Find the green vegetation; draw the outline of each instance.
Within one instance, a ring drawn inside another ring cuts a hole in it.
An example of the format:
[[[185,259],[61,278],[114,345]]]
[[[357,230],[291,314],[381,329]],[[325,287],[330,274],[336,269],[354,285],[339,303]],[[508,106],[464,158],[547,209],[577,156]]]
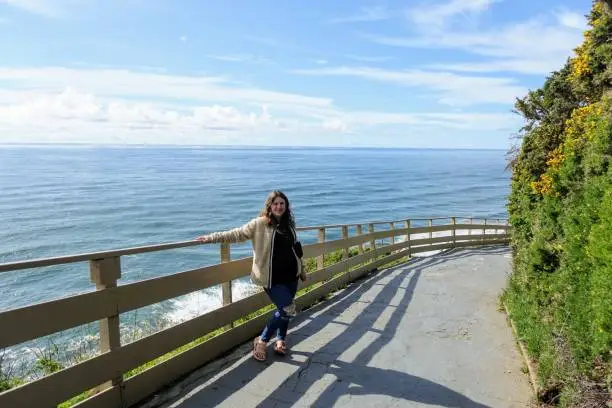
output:
[[[4,363],[4,356],[3,352],[0,356],[0,392],[6,391],[23,383],[23,380],[14,375],[13,376],[13,372],[12,367],[7,367]]]
[[[611,2],[595,1],[588,17],[590,28],[585,34],[583,42],[562,69],[549,77],[542,88],[532,91],[516,103],[516,109],[527,122],[522,130],[522,143],[512,158],[512,188],[508,205],[513,232],[514,271],[503,298],[531,357],[537,364],[541,402],[563,407],[604,406],[609,401],[612,387],[611,355],[612,351],[612,27]]]

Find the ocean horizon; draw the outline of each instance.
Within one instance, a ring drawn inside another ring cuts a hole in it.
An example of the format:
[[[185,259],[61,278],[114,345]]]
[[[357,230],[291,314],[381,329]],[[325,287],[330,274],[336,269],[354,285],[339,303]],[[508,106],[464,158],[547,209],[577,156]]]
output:
[[[68,147],[109,148],[123,148],[127,149],[134,148],[157,148],[180,149],[190,148],[209,149],[234,150],[246,149],[259,150],[271,149],[276,150],[282,149],[287,150],[432,150],[489,151],[507,151],[510,149],[494,148],[456,147],[395,147],[377,146],[313,145],[227,145],[218,144],[220,145],[176,144],[108,144],[82,143],[76,143],[72,142],[68,143],[52,142],[54,143],[0,143],[0,148],[11,148],[20,147],[24,148],[33,147],[64,148]]]

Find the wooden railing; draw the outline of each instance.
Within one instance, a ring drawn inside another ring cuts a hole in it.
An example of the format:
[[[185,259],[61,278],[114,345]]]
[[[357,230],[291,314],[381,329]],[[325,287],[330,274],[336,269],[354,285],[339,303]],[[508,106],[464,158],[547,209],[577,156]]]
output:
[[[129,407],[172,381],[255,336],[269,317],[268,312],[233,327],[233,322],[270,304],[266,294],[262,292],[232,302],[231,281],[250,274],[252,258],[230,260],[230,245],[220,245],[221,263],[160,277],[117,286],[121,275],[121,258],[130,255],[200,245],[196,240],[174,243],[0,264],[0,272],[4,272],[77,262],[88,261],[91,279],[97,291],[0,312],[0,349],[99,320],[100,334],[100,353],[92,358],[39,379],[0,393],[0,407],[52,407],[86,391],[96,389],[98,393],[74,406],[91,408]],[[462,219],[440,218],[301,227],[297,231],[317,232],[318,242],[304,246],[304,258],[316,258],[316,271],[310,273],[306,286],[320,284],[295,299],[299,309],[307,306],[339,287],[393,261],[413,254],[459,247],[509,243],[509,227],[506,220]],[[222,306],[205,314],[127,344],[120,343],[119,316],[123,313],[217,285],[221,287]],[[224,326],[226,331],[137,375],[124,380],[124,373]],[[324,266],[325,253],[342,250],[342,262]],[[341,239],[326,240],[329,230],[339,230]],[[349,257],[349,248],[358,248],[358,255]],[[356,231],[353,236],[348,236],[351,229]],[[379,230],[385,224],[387,229]]]

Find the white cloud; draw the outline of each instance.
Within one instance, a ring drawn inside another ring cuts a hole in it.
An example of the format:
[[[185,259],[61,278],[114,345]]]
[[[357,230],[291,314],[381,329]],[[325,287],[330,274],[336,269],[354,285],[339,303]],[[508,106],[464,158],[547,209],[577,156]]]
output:
[[[398,125],[405,129],[411,129],[428,130],[435,129],[437,133],[448,135],[460,131],[483,132],[504,132],[508,134],[519,128],[522,120],[516,115],[505,113],[415,113],[411,114],[362,111],[356,111],[338,115],[336,119],[338,124],[342,123],[346,126],[344,130],[364,126],[374,129],[391,125]],[[330,125],[335,122],[329,122]]]
[[[588,29],[588,26],[586,17],[578,13],[566,10],[564,10],[557,13],[558,20],[561,25],[566,27],[583,31]]]
[[[217,135],[282,130],[284,126],[282,122],[272,117],[264,105],[259,112],[250,111],[244,112],[232,106],[211,105],[186,108],[167,108],[150,103],[119,100],[106,101],[88,93],[82,93],[70,87],[58,94],[41,94],[31,97],[27,101],[8,105],[0,105],[0,129],[3,130],[4,142],[22,142],[24,137],[35,142],[45,142],[53,134],[58,141],[73,142],[132,143],[155,142],[154,138],[158,138],[157,143],[176,143],[175,137],[188,138],[191,142],[214,143]]]
[[[512,104],[515,98],[525,94],[527,89],[519,85],[512,78],[503,78],[479,76],[463,76],[447,72],[432,72],[417,70],[405,70],[397,71],[366,67],[331,67],[329,68],[294,70],[296,74],[306,75],[355,77],[405,86],[426,89],[427,93],[433,93],[440,103],[450,105],[470,105],[484,103]]]
[[[358,13],[348,16],[335,18],[328,20],[328,24],[329,23],[335,24],[346,23],[373,22],[385,20],[391,18],[391,14],[386,8],[382,7],[361,7]]]
[[[416,24],[423,30],[432,31],[441,29],[447,25],[449,21],[458,16],[463,16],[473,14],[477,14],[488,9],[496,0],[452,0],[445,3],[433,4],[427,4],[409,9],[406,13],[407,18],[412,22]]]
[[[12,83],[14,88],[25,91],[60,92],[69,87],[104,97],[125,97],[156,98],[168,101],[185,101],[196,102],[233,103],[238,102],[260,106],[266,104],[296,110],[303,110],[322,108],[331,106],[332,100],[328,98],[322,98],[237,86],[226,78],[202,75],[198,76],[187,76],[169,75],[147,72],[136,72],[118,69],[77,69],[58,67],[36,68],[0,68],[0,80]]]
[[[192,108],[180,110],[167,109],[148,103],[123,101],[119,100],[109,101],[103,101],[88,93],[82,93],[72,88],[68,88],[61,93],[48,95],[42,94],[18,104],[0,106],[0,123],[27,124],[34,122],[48,123],[57,120],[78,120],[102,123],[112,123],[145,128],[150,127],[177,126],[181,128],[187,128],[240,130],[244,128],[267,125],[275,128],[280,123],[273,121],[264,105],[261,115],[252,112],[242,113],[233,107],[216,105],[206,106],[196,106]]]
[[[322,128],[328,130],[342,132],[346,132],[348,128],[348,125],[343,120],[336,118],[335,119],[331,119],[325,120],[322,124]]]
[[[180,37],[179,40],[184,43],[186,43],[188,41],[188,37],[184,35]]]
[[[380,44],[397,47],[420,48],[457,49],[467,53],[489,58],[489,60],[479,64],[448,64],[461,71],[490,72],[510,69],[517,72],[531,74],[546,74],[559,68],[571,54],[573,49],[582,41],[582,32],[575,28],[560,24],[558,18],[552,23],[549,18],[540,17],[524,22],[491,29],[463,31],[463,30],[448,29],[441,32],[424,32],[419,35],[407,37],[396,37],[377,35],[363,35],[367,40]]]
[[[559,65],[554,66],[553,62],[533,60],[498,60],[494,61],[486,62],[462,63],[436,64],[427,65],[427,68],[437,70],[459,72],[481,73],[500,72],[516,72],[526,74],[540,75],[544,72],[549,72],[559,67]]]
[[[391,140],[404,145],[423,146],[422,135],[455,132],[473,133],[487,131],[507,133],[507,129],[519,128],[515,115],[479,113],[395,113],[341,110],[330,99],[241,87],[223,78],[178,76],[105,69],[34,68],[26,69],[0,68],[0,107],[0,143],[24,143],[73,142],[103,144],[157,143],[172,144],[259,144],[338,145],[347,142],[365,145],[384,145]],[[409,139],[384,139],[383,134],[408,134],[416,135]],[[459,141],[449,142],[456,147]]]

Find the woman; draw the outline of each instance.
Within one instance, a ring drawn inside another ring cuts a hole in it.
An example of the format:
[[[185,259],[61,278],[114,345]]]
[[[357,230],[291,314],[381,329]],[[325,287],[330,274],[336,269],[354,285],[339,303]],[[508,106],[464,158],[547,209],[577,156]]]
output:
[[[201,242],[208,243],[226,242],[233,243],[251,240],[253,248],[253,263],[251,273],[251,281],[255,284],[262,287],[277,308],[275,312],[264,328],[260,336],[254,340],[253,351],[253,357],[259,361],[265,361],[267,357],[267,345],[273,335],[278,335],[274,347],[275,354],[285,355],[287,351],[286,338],[289,322],[296,313],[294,300],[298,285],[298,278],[305,282],[307,278],[301,259],[301,246],[297,240],[295,229],[295,223],[287,196],[280,191],[273,191],[268,196],[259,216],[241,227],[222,232],[217,232],[198,237]]]

